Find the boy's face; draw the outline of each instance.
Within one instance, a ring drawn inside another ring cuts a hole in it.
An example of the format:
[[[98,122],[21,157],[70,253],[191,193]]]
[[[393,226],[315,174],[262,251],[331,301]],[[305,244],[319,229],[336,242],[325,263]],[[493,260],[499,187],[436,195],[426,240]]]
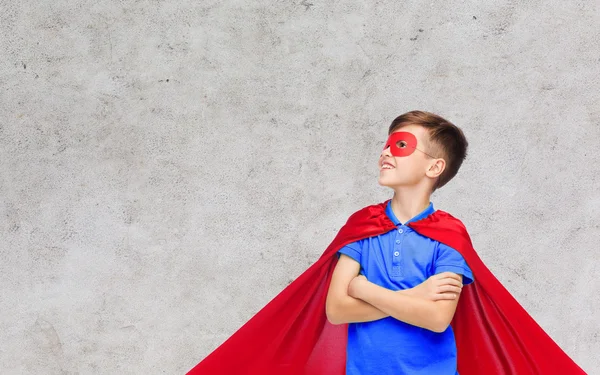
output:
[[[381,186],[393,187],[408,186],[415,186],[422,182],[427,176],[432,177],[439,175],[439,173],[433,173],[440,168],[435,166],[437,158],[427,155],[431,153],[426,147],[425,141],[428,137],[427,129],[417,125],[405,125],[395,131],[389,136],[381,153],[378,164],[380,171],[378,182]]]

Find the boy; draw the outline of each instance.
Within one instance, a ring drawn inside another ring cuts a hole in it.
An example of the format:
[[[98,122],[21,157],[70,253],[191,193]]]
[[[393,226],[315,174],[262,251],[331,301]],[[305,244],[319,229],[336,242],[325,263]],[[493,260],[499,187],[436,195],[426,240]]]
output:
[[[428,112],[412,111],[397,117],[389,127],[389,138],[379,159],[379,184],[394,189],[394,195],[386,207],[386,215],[398,226],[396,230],[348,244],[338,251],[340,257],[334,270],[327,297],[326,306],[328,320],[334,324],[348,323],[346,375],[457,374],[456,344],[450,323],[457,305],[462,285],[473,283],[473,274],[460,253],[453,248],[416,233],[406,224],[425,218],[435,211],[429,197],[433,192],[454,177],[466,155],[468,143],[460,129],[441,117]],[[434,275],[438,275],[442,293],[434,298],[407,293]]]
[[[444,185],[455,176],[466,154],[467,143],[460,129],[432,113],[413,111],[398,117],[390,126],[389,136],[379,161],[380,170],[379,183],[395,190],[392,200],[367,206],[353,213],[318,260],[307,269],[215,350],[189,371],[188,375],[253,375],[440,374],[480,375],[485,374],[585,374],[581,368],[553,341],[494,276],[477,255],[464,224],[447,212],[434,210],[429,198],[434,190]],[[463,284],[473,284],[463,289]]]

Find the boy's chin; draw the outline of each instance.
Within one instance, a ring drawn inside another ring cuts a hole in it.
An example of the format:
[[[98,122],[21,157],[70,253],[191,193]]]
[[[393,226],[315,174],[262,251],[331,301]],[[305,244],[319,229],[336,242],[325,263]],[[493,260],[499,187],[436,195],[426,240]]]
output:
[[[397,188],[408,187],[410,186],[410,184],[397,179],[395,180],[383,178],[379,177],[381,178],[378,178],[378,184],[383,187],[388,187],[393,189]]]
[[[403,184],[399,181],[392,181],[388,179],[383,178],[379,178],[378,180],[378,184],[383,187],[387,187],[392,188],[397,187],[402,185]]]

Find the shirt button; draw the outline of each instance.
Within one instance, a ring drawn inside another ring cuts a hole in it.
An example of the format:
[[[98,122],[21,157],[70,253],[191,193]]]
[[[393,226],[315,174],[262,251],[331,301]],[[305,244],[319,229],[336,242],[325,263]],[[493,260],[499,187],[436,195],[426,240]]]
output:
[[[399,233],[403,233],[403,230],[399,228],[398,231]]]
[[[397,256],[395,257],[399,256],[399,252],[397,251],[395,251],[394,254],[394,256]]]
[[[396,240],[395,242],[396,244],[400,244],[401,241],[400,240]]]

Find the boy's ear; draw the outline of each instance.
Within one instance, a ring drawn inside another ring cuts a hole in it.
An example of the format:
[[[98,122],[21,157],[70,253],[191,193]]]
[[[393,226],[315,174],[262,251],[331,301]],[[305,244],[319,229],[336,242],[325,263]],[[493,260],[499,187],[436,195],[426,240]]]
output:
[[[430,166],[426,173],[427,176],[433,178],[439,177],[444,170],[446,166],[446,163],[444,159],[435,159],[435,160]]]

